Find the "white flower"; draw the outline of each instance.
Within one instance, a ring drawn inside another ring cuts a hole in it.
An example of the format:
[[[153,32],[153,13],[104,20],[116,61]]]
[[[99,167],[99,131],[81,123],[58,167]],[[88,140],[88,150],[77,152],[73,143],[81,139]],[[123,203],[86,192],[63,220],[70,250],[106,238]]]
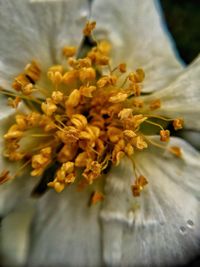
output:
[[[171,137],[168,146],[181,148],[183,158],[175,157],[168,152],[168,148],[163,150],[155,146],[133,155],[138,171],[148,179],[148,185],[138,198],[133,198],[130,188],[134,175],[131,159],[124,158],[117,167],[112,167],[106,178],[104,189],[106,198],[102,203],[88,208],[87,202],[91,192],[89,187],[78,194],[76,188],[73,184],[60,194],[50,190],[43,196],[35,201],[30,201],[29,196],[36,179],[30,178],[27,173],[22,177],[0,187],[0,213],[3,218],[1,235],[2,241],[1,249],[8,266],[21,266],[26,262],[27,266],[101,266],[105,263],[109,266],[171,266],[187,262],[198,253],[200,237],[200,154],[182,139]],[[152,93],[142,98],[147,104],[158,98],[162,106],[153,113],[158,116],[162,115],[170,118],[183,117],[185,129],[200,130],[199,86],[200,58],[196,59],[189,67],[185,68],[175,54],[171,41],[163,30],[161,19],[157,12],[159,7],[156,1],[134,0],[94,0],[91,5],[91,19],[97,21],[96,40],[107,39],[112,45],[112,65],[116,66],[122,62],[126,62],[130,70],[143,67],[146,75],[142,91]],[[34,58],[39,59],[42,70],[47,70],[48,67],[61,61],[60,50],[64,45],[77,45],[81,43],[82,29],[90,13],[88,2],[83,0],[49,1],[6,1],[0,0],[0,87],[9,90],[14,77]],[[4,134],[13,117],[13,112],[6,104],[5,98],[1,97],[0,134]],[[4,160],[1,152],[0,164],[2,171],[6,166],[13,166]],[[155,136],[150,142],[157,142]],[[1,151],[4,145],[1,138]]]

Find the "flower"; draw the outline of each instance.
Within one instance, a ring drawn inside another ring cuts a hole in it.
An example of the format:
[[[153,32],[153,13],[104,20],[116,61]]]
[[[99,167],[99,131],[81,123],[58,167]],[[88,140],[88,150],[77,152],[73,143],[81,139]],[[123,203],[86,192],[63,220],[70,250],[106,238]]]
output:
[[[30,160],[28,153],[34,149],[38,143],[29,139],[30,135],[39,135],[52,133],[56,139],[31,157],[32,175],[41,175],[52,162],[55,154],[62,165],[56,173],[55,179],[48,184],[61,194],[51,190],[32,203],[28,197],[38,178],[30,178],[28,173],[1,186],[1,213],[4,218],[2,226],[3,252],[9,254],[11,265],[22,265],[26,259],[28,266],[100,266],[104,263],[113,266],[159,266],[165,264],[171,265],[184,263],[198,253],[199,247],[199,153],[182,139],[169,136],[168,122],[173,118],[173,126],[175,130],[181,129],[184,117],[184,129],[200,129],[198,104],[200,96],[198,90],[200,64],[198,59],[185,69],[174,54],[172,46],[162,29],[160,19],[153,1],[125,0],[122,7],[119,0],[94,0],[91,6],[91,21],[97,21],[95,36],[98,46],[90,51],[90,57],[80,60],[72,58],[82,37],[81,33],[89,12],[87,1],[71,1],[44,2],[34,1],[2,1],[0,13],[2,21],[0,28],[2,39],[0,54],[1,88],[9,90],[14,79],[12,86],[16,91],[20,91],[20,97],[10,101],[14,107],[24,108],[19,102],[23,92],[24,99],[41,105],[43,117],[37,112],[31,113],[26,109],[13,119],[14,111],[6,106],[6,101],[2,97],[1,132],[5,137],[8,158],[17,160],[15,164],[10,164],[1,157],[2,181],[8,180],[18,170],[25,169],[17,163],[23,158]],[[118,166],[112,166],[104,180],[98,179],[103,167],[110,163],[109,152],[100,162],[96,159],[85,165],[85,160],[94,158],[88,154],[87,142],[90,141],[90,147],[101,148],[104,143],[99,141],[99,127],[114,113],[114,119],[124,125],[124,132],[111,120],[106,121],[108,125],[104,138],[112,144],[112,163]],[[119,88],[117,84],[119,78],[113,75],[101,74],[101,66],[109,67],[107,53],[110,45],[99,40],[107,40],[112,46],[112,66],[119,67],[108,71],[112,74],[116,71],[122,74],[130,73]],[[83,174],[89,184],[79,193],[74,183],[75,177],[74,170],[76,166],[85,168]],[[43,131],[38,133],[30,133],[24,143],[29,145],[29,150],[16,153],[22,136],[39,123]],[[63,53],[72,69],[64,72],[61,65],[63,59],[59,51],[65,46]],[[58,109],[64,109],[70,121],[66,132],[62,132],[63,127],[62,112]],[[21,246],[15,248],[16,254],[12,253],[13,245],[9,240],[9,233],[21,241]],[[94,103],[79,101],[92,98],[98,88],[101,93],[105,88],[109,92],[102,95],[98,93]],[[90,36],[96,24],[87,22],[84,32],[85,36]],[[62,80],[70,92],[66,100],[59,87]],[[58,140],[65,144],[58,157],[54,146]],[[14,229],[11,222],[16,222],[22,217],[20,228]],[[104,200],[91,207],[87,206],[90,195],[93,203]],[[43,137],[41,144],[53,139],[51,135]],[[55,133],[55,120],[59,122],[61,130]],[[156,133],[160,130],[158,137],[150,137],[146,131]],[[90,111],[95,120],[95,126],[86,114]],[[47,89],[47,99],[41,96],[42,89]],[[78,113],[73,113],[81,104],[85,108]],[[141,96],[141,82],[143,82],[142,92],[151,93]],[[74,146],[78,140],[83,139],[79,147]],[[128,99],[134,94],[133,101],[130,106]],[[99,70],[92,68],[94,59]],[[83,87],[77,89],[77,78]],[[31,236],[27,234],[32,220]],[[46,72],[51,83],[41,74]],[[98,120],[98,113],[106,115]],[[39,95],[32,96],[36,88]],[[113,92],[113,87],[117,87],[119,91]],[[132,109],[133,105],[137,113],[133,114]],[[126,81],[130,85],[125,91]],[[27,255],[27,244],[31,247]],[[61,178],[68,179],[63,183]],[[28,62],[32,62],[23,70]],[[133,154],[134,150],[140,151]]]

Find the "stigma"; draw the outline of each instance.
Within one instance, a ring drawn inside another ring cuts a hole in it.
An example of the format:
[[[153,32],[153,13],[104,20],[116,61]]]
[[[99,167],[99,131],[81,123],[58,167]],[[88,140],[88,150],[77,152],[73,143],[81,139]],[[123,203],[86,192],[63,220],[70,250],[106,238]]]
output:
[[[112,68],[110,56],[111,45],[104,40],[97,43],[81,58],[77,58],[77,48],[72,46],[65,46],[61,52],[65,61],[65,65],[52,65],[46,71],[42,70],[38,61],[33,59],[14,80],[12,86],[15,92],[9,92],[2,89],[0,92],[9,96],[8,105],[16,110],[15,122],[4,135],[5,145],[4,156],[11,161],[18,161],[22,162],[20,172],[25,166],[30,165],[32,169],[30,175],[35,176],[40,176],[55,163],[58,167],[48,186],[54,188],[56,192],[61,192],[67,187],[75,183],[78,187],[92,186],[97,180],[101,180],[105,171],[109,169],[109,165],[118,165],[124,157],[129,157],[132,161],[135,175],[133,184],[131,185],[133,196],[138,197],[148,183],[148,179],[138,172],[134,159],[135,153],[141,153],[151,145],[162,146],[156,143],[151,142],[147,132],[160,135],[160,142],[168,142],[170,138],[170,131],[166,128],[170,122],[176,131],[183,127],[183,120],[179,118],[171,119],[155,115],[155,111],[161,107],[162,103],[160,99],[156,99],[150,103],[144,103],[142,96],[142,84],[145,78],[145,72],[141,67],[128,73],[126,64],[122,62]],[[96,22],[88,22],[83,31],[83,35],[92,38]],[[11,176],[8,170],[4,170],[0,176],[0,181],[3,182],[15,178],[19,172]],[[103,194],[97,190],[93,194],[91,200],[93,204],[103,199]],[[22,101],[28,106],[30,111],[25,113],[18,111],[18,107]],[[181,153],[180,148],[172,147],[167,150],[174,155],[180,157]],[[41,83],[42,79],[46,81],[46,88],[45,83]]]

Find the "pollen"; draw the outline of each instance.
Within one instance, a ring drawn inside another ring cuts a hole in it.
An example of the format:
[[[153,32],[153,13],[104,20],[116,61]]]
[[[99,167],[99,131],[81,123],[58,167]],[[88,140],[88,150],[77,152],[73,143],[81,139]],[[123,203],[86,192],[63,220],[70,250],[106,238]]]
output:
[[[8,105],[17,110],[14,123],[9,127],[4,135],[5,147],[3,154],[9,161],[16,161],[20,163],[20,170],[11,177],[8,169],[0,173],[0,183],[5,182],[16,176],[27,166],[32,168],[30,174],[34,176],[41,176],[53,166],[57,167],[47,185],[59,193],[74,184],[80,187],[80,185],[91,187],[93,193],[90,200],[91,205],[101,201],[104,197],[97,185],[102,182],[111,165],[119,165],[123,157],[128,157],[132,161],[135,175],[134,184],[130,187],[134,197],[139,196],[148,183],[147,179],[137,170],[137,166],[134,162],[135,155],[147,149],[153,144],[160,147],[160,143],[153,143],[147,135],[160,135],[160,141],[169,142],[170,132],[166,122],[172,121],[174,129],[179,131],[183,126],[183,120],[179,118],[168,118],[156,115],[154,111],[161,107],[161,100],[155,99],[150,103],[145,101],[142,96],[142,84],[145,78],[145,74],[142,68],[129,71],[125,62],[119,62],[116,67],[111,64],[110,52],[112,48],[109,42],[103,40],[94,44],[81,59],[77,57],[77,46],[65,46],[61,52],[64,59],[64,64],[50,66],[45,70],[41,69],[39,61],[32,60],[15,78],[12,84],[13,92],[9,92],[4,89],[0,89],[1,93],[9,96]],[[87,22],[83,32],[84,36],[89,36],[93,39],[93,31],[97,22]],[[182,150],[178,147],[165,147],[167,151],[180,158]],[[22,112],[18,108],[22,102],[29,106],[30,111]]]
[[[184,123],[183,119],[178,118],[173,121],[173,126],[176,131],[182,129],[183,127],[183,123]]]

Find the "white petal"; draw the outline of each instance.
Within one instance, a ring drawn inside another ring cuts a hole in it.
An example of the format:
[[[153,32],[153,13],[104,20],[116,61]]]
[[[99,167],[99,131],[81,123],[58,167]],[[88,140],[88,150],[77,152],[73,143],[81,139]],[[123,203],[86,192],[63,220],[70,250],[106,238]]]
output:
[[[182,117],[185,122],[185,128],[196,130],[200,130],[200,104],[199,106],[200,100],[200,55],[192,64],[183,71],[181,75],[177,77],[177,79],[166,88],[157,92],[146,98],[149,101],[153,99],[161,99],[161,108],[156,112],[167,116],[171,118],[178,117]]]
[[[120,264],[122,259],[122,247],[124,244],[122,243],[124,226],[132,223],[132,219],[129,215],[128,209],[129,205],[127,201],[130,197],[130,191],[131,181],[133,177],[133,169],[131,161],[127,158],[124,158],[119,166],[112,168],[106,180],[105,191],[105,199],[103,203],[103,207],[101,211],[102,228],[103,234],[102,232],[103,257],[104,263],[108,266],[121,266]],[[129,265],[122,265],[127,266]]]
[[[180,132],[179,136],[188,142],[194,147],[199,150],[200,150],[200,132],[198,131],[193,131],[185,130],[184,132],[184,130]]]
[[[30,225],[33,214],[34,209],[32,203],[27,202],[25,205],[21,205],[18,209],[11,213],[3,219],[1,223],[0,234],[0,240],[1,238],[0,246],[0,250],[2,258],[1,263],[5,266],[19,267],[24,266],[26,259],[29,246],[29,235]]]
[[[26,172],[22,177],[18,177],[12,181],[8,182],[4,184],[0,185],[0,216],[4,216],[8,213],[15,208],[15,206],[19,205],[26,199],[30,197],[30,193],[35,183],[37,182],[38,178],[29,177],[30,175]],[[16,162],[10,162],[3,157],[4,142],[3,135],[9,127],[14,121],[14,116],[15,110],[11,108],[6,105],[7,100],[1,96],[0,97],[0,153],[0,174],[4,169],[10,170],[11,174],[15,174],[18,169],[20,165]],[[25,110],[24,106],[19,109],[21,110]]]
[[[52,190],[51,190],[38,201],[38,209],[34,220],[34,224],[31,232],[32,236],[32,244],[30,250],[30,256],[28,262],[28,266],[42,266],[46,267],[63,266],[102,266],[101,261],[101,241],[99,220],[98,216],[100,205],[98,204],[91,207],[88,206],[88,201],[90,196],[90,192],[86,190],[79,193],[73,184],[60,194],[58,194]]]
[[[179,264],[186,264],[189,259],[198,255],[200,246],[200,204],[198,198],[200,199],[200,154],[185,142],[178,139],[171,139],[171,145],[175,146],[180,146],[183,150],[183,159],[175,158],[166,154],[161,156],[159,151],[139,153],[135,160],[136,166],[142,174],[147,177],[149,183],[137,201],[139,207],[134,212],[134,222],[131,228],[126,229],[124,236],[123,254],[122,261],[125,267],[131,265],[138,266],[176,266]]]
[[[22,71],[26,64],[35,59],[39,61],[43,69],[48,68],[46,67],[59,62],[61,53],[60,48],[66,45],[79,45],[82,38],[81,32],[86,20],[89,10],[87,0],[55,1],[39,1],[19,0],[21,1],[10,0],[6,1],[2,0],[0,2],[0,34],[1,38],[0,49],[0,85],[3,87],[8,89],[12,80],[18,73]]]
[[[143,91],[151,91],[160,89],[167,85],[179,73],[182,68],[182,64],[174,50],[174,45],[165,27],[164,27],[160,8],[157,1],[151,0],[124,0],[123,2],[119,0],[94,0],[92,8],[92,18],[97,21],[97,28],[96,35],[97,39],[107,39],[111,42],[113,50],[113,63],[116,65],[125,61],[128,63],[129,67],[133,69],[141,67],[145,70],[146,76]]]

